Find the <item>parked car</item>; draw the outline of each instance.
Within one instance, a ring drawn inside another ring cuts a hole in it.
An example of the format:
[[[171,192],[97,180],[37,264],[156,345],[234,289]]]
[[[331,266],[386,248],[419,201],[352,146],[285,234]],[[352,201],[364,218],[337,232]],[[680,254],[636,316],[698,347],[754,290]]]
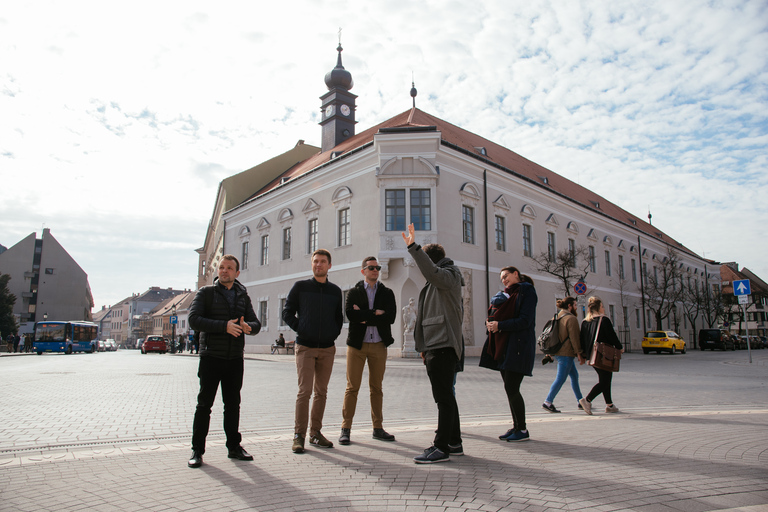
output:
[[[749,341],[751,350],[752,349],[762,349],[763,347],[762,340],[757,336],[749,336]]]
[[[728,331],[719,329],[701,329],[699,332],[699,344],[700,350],[710,349],[714,351],[716,349],[725,351],[726,350],[736,350],[735,345]]]
[[[102,352],[106,351],[106,341],[104,340],[98,340],[97,343],[97,351]]]
[[[137,340],[136,338],[135,347],[137,349],[141,349],[144,341],[144,338],[138,338]]]
[[[738,335],[734,335],[733,338],[735,344],[738,349],[746,350],[747,348],[747,341],[745,336]]]
[[[167,352],[167,341],[161,336],[155,336],[148,336],[145,340],[142,346],[141,353],[146,354],[150,352],[157,352],[163,354]]]
[[[678,351],[684,355],[686,352],[686,343],[678,334],[673,331],[648,331],[642,341],[642,348],[645,355],[652,351],[659,353],[663,351],[673,354]]]
[[[117,344],[114,339],[107,339],[105,342],[106,345],[105,348],[106,351],[117,351],[118,349]]]
[[[762,343],[762,348],[768,348],[768,337],[764,336],[759,336],[760,339]]]

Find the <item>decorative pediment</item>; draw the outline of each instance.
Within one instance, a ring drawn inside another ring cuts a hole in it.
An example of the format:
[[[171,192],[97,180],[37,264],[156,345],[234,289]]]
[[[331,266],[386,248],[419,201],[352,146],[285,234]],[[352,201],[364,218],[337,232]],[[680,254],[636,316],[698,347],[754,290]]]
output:
[[[246,225],[239,230],[238,234],[239,238],[243,239],[244,240],[248,239],[250,236],[251,232],[248,226]]]
[[[376,174],[378,177],[397,176],[437,176],[439,173],[439,169],[426,159],[421,157],[406,157],[398,156],[388,160],[377,170]]]
[[[632,253],[637,254],[637,246],[633,245],[631,245],[629,250],[631,254]]]
[[[278,221],[282,223],[293,219],[293,215],[292,211],[288,208],[283,208],[278,215]]]
[[[470,198],[474,200],[479,200],[481,197],[478,187],[468,181],[461,186],[460,190],[460,194],[465,197]]]
[[[302,209],[302,213],[303,213],[308,217],[316,217],[319,210],[321,206],[311,198],[309,198]]]
[[[588,233],[587,238],[593,241],[597,241],[597,236],[596,232],[594,228],[592,228]]]
[[[606,245],[612,246],[613,244],[612,238],[608,235],[606,235],[603,239],[603,243]]]
[[[578,224],[574,221],[570,221],[567,225],[567,231],[573,233],[573,234],[577,234],[579,233],[579,229]]]
[[[332,197],[332,200],[336,208],[343,208],[348,207],[351,203],[352,193],[348,186],[342,186],[337,188]]]
[[[270,229],[271,225],[268,220],[264,217],[262,217],[259,222],[257,226],[257,230],[261,232],[269,230]]]
[[[506,200],[503,194],[502,194],[493,202],[493,206],[500,209],[506,211],[508,211],[512,208]]]
[[[524,204],[522,208],[521,209],[520,214],[525,217],[530,217],[528,218],[534,219],[536,218],[536,214],[535,210],[532,206],[528,204]]]
[[[620,240],[617,247],[618,249],[623,251],[627,249],[626,248],[625,244],[623,240]]]
[[[551,213],[546,220],[546,223],[551,226],[558,227],[559,223],[554,213]]]

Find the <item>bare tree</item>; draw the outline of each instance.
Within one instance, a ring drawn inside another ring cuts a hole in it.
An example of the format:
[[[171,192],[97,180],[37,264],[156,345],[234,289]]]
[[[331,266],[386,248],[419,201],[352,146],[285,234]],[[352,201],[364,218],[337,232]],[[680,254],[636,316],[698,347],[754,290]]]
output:
[[[571,295],[573,284],[579,280],[584,280],[589,272],[590,263],[589,258],[589,252],[587,246],[578,246],[574,251],[566,250],[561,251],[554,255],[550,254],[547,250],[541,253],[537,256],[532,257],[534,262],[534,266],[537,271],[547,273],[559,279],[564,293],[563,297]]]
[[[703,318],[709,328],[714,328],[719,322],[717,321],[725,315],[725,305],[723,301],[723,295],[719,287],[713,290],[705,280],[702,284],[706,288],[702,291],[701,304],[701,310]]]
[[[682,273],[680,269],[680,260],[678,252],[669,247],[667,254],[660,265],[656,266],[652,275],[648,276],[647,283],[645,287],[646,305],[654,314],[656,321],[656,330],[662,330],[662,321],[668,317],[681,299],[682,279]]]

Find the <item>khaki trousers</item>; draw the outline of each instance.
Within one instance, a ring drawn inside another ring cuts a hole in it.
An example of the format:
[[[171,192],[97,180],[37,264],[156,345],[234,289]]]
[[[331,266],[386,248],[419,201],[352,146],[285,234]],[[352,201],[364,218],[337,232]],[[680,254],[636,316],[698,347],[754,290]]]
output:
[[[383,402],[383,396],[382,383],[386,367],[387,349],[383,342],[363,343],[361,350],[347,346],[347,369],[346,373],[347,383],[344,397],[342,413],[343,419],[342,428],[351,429],[353,419],[356,409],[358,394],[361,384],[363,371],[366,361],[368,362],[370,398],[371,406],[371,417],[373,429],[382,428],[383,418],[382,410]]]
[[[310,437],[321,430],[327,396],[327,390],[333,367],[336,347],[320,348],[312,348],[295,344],[295,355],[298,380],[298,391],[295,408],[295,433],[306,438],[308,421]],[[309,402],[313,392],[311,414],[309,410]]]

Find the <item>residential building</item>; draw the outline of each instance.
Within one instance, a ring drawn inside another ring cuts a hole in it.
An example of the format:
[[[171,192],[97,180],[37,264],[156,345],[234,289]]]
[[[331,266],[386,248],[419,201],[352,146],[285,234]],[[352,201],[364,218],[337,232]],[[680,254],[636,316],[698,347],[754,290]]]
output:
[[[49,228],[44,228],[42,236],[39,240],[34,232],[0,254],[0,272],[11,276],[8,286],[10,292],[17,297],[13,312],[20,327],[19,334],[33,333],[35,323],[44,320],[83,320],[90,321],[92,317],[93,300],[87,274],[51,233]]]
[[[745,335],[748,330],[749,335],[768,335],[768,329],[767,307],[768,303],[768,284],[745,267],[740,269],[737,262],[729,262],[720,265],[721,289],[725,304],[724,319],[728,324],[728,330],[734,334]],[[747,300],[746,319],[744,315],[744,306],[738,303],[738,299],[734,294],[734,281],[749,280],[751,293]]]

